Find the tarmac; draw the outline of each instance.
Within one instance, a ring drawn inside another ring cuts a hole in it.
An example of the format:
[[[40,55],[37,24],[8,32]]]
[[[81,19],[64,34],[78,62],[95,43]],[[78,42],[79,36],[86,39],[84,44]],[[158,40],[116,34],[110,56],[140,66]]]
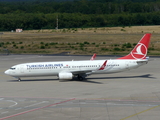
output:
[[[124,72],[112,74],[100,74],[88,76],[86,81],[81,81],[75,80],[63,81],[59,81],[56,76],[46,77],[41,77],[23,78],[20,82],[15,78],[5,75],[4,71],[14,65],[22,63],[31,62],[57,61],[76,60],[89,60],[92,56],[57,56],[23,55],[9,55],[7,56],[0,56],[0,120],[67,120],[156,120],[160,119],[160,58],[154,58],[150,57],[148,64],[135,69]],[[114,57],[100,56],[95,59],[114,59]]]

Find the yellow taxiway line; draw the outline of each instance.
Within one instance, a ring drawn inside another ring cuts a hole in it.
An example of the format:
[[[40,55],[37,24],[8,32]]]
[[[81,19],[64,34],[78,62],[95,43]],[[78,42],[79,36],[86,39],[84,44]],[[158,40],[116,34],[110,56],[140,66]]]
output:
[[[148,111],[154,109],[158,107],[160,107],[160,105],[156,106],[155,106],[146,110],[140,112],[129,116],[125,118],[119,120],[125,120],[132,117],[140,114]]]

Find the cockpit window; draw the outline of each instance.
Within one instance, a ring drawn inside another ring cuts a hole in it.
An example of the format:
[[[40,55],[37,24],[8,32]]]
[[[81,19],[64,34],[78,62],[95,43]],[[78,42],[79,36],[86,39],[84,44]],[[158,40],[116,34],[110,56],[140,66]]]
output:
[[[17,68],[10,68],[11,70],[15,70]]]

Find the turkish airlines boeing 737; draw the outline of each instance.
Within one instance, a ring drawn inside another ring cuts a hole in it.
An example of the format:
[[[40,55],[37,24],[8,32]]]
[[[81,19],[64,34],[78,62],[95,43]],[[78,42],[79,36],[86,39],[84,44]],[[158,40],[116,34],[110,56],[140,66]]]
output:
[[[57,77],[61,80],[69,80],[74,78],[72,77],[78,77],[79,80],[83,80],[86,76],[93,74],[104,74],[120,72],[135,68],[136,68],[145,64],[147,64],[148,60],[146,57],[149,44],[150,40],[151,34],[147,33],[149,34],[145,34],[142,38],[130,53],[130,54],[120,58],[112,60],[96,60],[90,59],[92,60],[78,61],[68,61],[48,62],[42,62],[28,63],[20,64],[16,65],[5,71],[5,74],[18,78],[19,82],[21,79],[19,78],[24,77],[29,77],[48,76],[59,76]]]

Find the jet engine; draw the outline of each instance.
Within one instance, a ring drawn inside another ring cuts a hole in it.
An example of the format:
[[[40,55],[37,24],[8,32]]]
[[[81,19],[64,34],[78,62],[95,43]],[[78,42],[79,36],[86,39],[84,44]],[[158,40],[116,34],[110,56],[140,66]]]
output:
[[[59,75],[58,76],[60,80],[71,80],[73,78],[73,74],[71,73],[59,73]]]

